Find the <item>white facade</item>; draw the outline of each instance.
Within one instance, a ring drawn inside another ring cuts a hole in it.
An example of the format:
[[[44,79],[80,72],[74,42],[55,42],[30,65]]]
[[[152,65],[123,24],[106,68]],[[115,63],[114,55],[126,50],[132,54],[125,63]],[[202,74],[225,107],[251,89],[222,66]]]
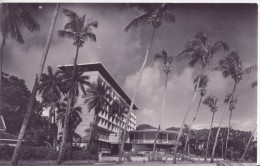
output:
[[[116,115],[108,118],[109,111],[111,111],[109,106],[106,106],[106,109],[100,112],[98,116],[99,121],[98,124],[98,131],[94,131],[98,136],[98,140],[103,142],[110,143],[115,143],[119,141],[120,135],[124,129],[126,121],[126,114],[123,119],[118,118]],[[129,99],[113,78],[103,66],[101,63],[89,64],[77,65],[81,67],[85,67],[89,70],[85,72],[85,75],[89,76],[89,83],[97,82],[97,79],[100,78],[105,85],[111,87],[111,91],[107,93],[109,93],[113,99],[121,99],[125,101],[128,100],[127,104],[130,105]],[[84,98],[82,98],[82,94],[80,94],[78,99],[77,106],[82,107],[82,111],[81,118],[82,116],[82,121],[78,126],[75,132],[83,138],[80,141],[82,146],[86,144],[88,141],[90,133],[90,127],[93,122],[94,116],[94,110],[89,111],[87,104],[84,104]],[[128,126],[127,130],[132,131],[136,129],[136,110],[132,110],[131,117]]]

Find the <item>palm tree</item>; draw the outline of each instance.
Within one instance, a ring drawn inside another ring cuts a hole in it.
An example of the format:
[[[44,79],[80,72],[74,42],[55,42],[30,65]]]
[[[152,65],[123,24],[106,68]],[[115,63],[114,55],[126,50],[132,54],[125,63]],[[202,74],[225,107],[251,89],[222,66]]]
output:
[[[156,30],[157,29],[162,25],[162,21],[173,23],[175,22],[175,17],[170,9],[169,5],[167,4],[144,4],[139,6],[139,8],[145,12],[145,13],[131,21],[126,27],[125,29],[126,33],[129,29],[138,27],[138,26],[146,24],[151,24],[153,28],[153,31],[151,40],[146,51],[145,59],[144,60],[140,70],[139,69],[139,74],[137,83],[131,102],[128,114],[127,115],[126,123],[127,125],[129,123],[130,116],[133,108],[135,99],[137,94],[141,79],[143,71],[147,61],[148,57],[154,38]],[[124,146],[126,139],[125,140],[127,130],[127,126],[126,124],[125,127],[123,133],[122,140],[120,148],[119,162],[121,162],[124,148]]]
[[[73,45],[77,46],[76,47],[76,53],[74,61],[75,65],[77,63],[79,48],[82,47],[86,40],[94,41],[95,43],[96,39],[96,36],[92,31],[93,28],[97,28],[98,26],[98,22],[96,21],[86,21],[85,15],[81,16],[83,17],[78,16],[78,14],[71,10],[65,9],[63,9],[63,13],[69,18],[69,22],[64,26],[64,30],[59,30],[58,32],[58,36],[64,38],[68,38],[73,39]]]
[[[196,88],[198,83],[198,87],[200,91],[200,98],[197,108],[196,112],[192,121],[190,125],[190,127],[188,131],[188,133],[186,137],[186,140],[183,152],[184,155],[188,142],[189,142],[190,131],[192,130],[192,127],[198,115],[202,99],[206,94],[206,88],[209,80],[207,76],[205,75],[201,75],[203,76],[198,76],[194,79],[195,88],[195,92],[197,90]],[[200,77],[201,77],[199,85],[198,82],[199,77]]]
[[[77,46],[76,47],[76,54],[74,59],[72,73],[70,73],[70,78],[78,77],[77,76],[77,63],[79,48],[84,46],[83,45],[85,41],[85,40],[96,41],[96,36],[92,31],[92,27],[97,28],[98,26],[98,22],[96,21],[86,22],[85,18],[85,14],[81,17],[77,15],[74,11],[66,9],[63,9],[63,13],[69,18],[69,22],[65,24],[64,29],[65,30],[59,30],[58,33],[59,37],[68,38],[73,39],[73,45]],[[67,83],[68,106],[66,110],[65,119],[64,123],[65,125],[63,133],[62,141],[58,159],[57,163],[60,164],[62,161],[64,151],[66,144],[67,129],[69,120],[68,117],[69,113],[69,109],[73,98],[78,95],[75,90],[79,88],[80,87],[84,94],[85,94],[84,86],[78,86],[73,87],[74,85],[79,83],[76,80],[72,79],[68,85]]]
[[[0,110],[2,110],[2,92],[1,88],[2,78],[3,70],[2,72],[3,62],[4,52],[4,48],[8,35],[10,35],[10,37],[14,39],[21,44],[23,44],[24,40],[23,36],[21,32],[21,28],[25,27],[28,30],[32,32],[37,31],[41,28],[30,12],[37,6],[35,6],[26,4],[22,4],[4,3],[5,4],[1,4],[0,23],[1,24],[0,31],[2,38],[1,36],[0,65]]]
[[[61,80],[59,74],[60,76],[60,71],[53,72],[53,70],[51,66],[48,66],[47,69],[48,74],[43,73],[42,75],[40,84],[38,90],[41,95],[42,93],[43,104],[44,102],[46,107],[50,107],[49,114],[49,132],[52,128],[51,127],[52,122],[54,124],[56,124],[55,119],[55,109],[62,96],[62,93],[60,88]],[[56,146],[56,137],[54,137],[53,140],[53,148],[57,147]]]
[[[51,24],[47,38],[47,39],[44,50],[43,51],[42,58],[40,64],[40,68],[36,76],[31,95],[29,100],[28,105],[24,119],[18,138],[18,140],[13,154],[11,162],[11,165],[17,165],[18,163],[18,159],[19,153],[24,135],[27,127],[28,122],[30,118],[33,108],[38,87],[40,80],[45,64],[49,49],[55,25],[57,18],[60,5],[61,4],[56,4],[56,5],[52,19]],[[28,12],[25,17],[27,19],[28,19],[27,14],[28,16]],[[14,20],[13,17],[12,20]],[[16,31],[14,32],[19,32],[17,31]]]
[[[224,159],[226,159],[226,156],[228,147],[229,133],[230,133],[231,121],[232,113],[235,108],[235,104],[236,104],[238,98],[236,97],[232,97],[232,98],[230,101],[231,95],[230,93],[226,95],[224,102],[225,104],[229,104],[228,103],[230,99],[229,110],[230,110],[229,123],[227,134],[225,148]]]
[[[207,160],[207,156],[208,152],[209,144],[211,134],[212,126],[214,120],[214,116],[217,111],[218,111],[217,104],[218,99],[216,97],[212,96],[208,96],[203,102],[203,104],[207,105],[210,109],[210,110],[212,113],[212,118],[209,132],[207,141],[205,155],[205,160],[204,158],[205,162]]]
[[[240,159],[239,160],[240,163],[243,159],[246,153],[250,143],[251,143],[252,140],[254,136],[257,126],[256,124],[252,132],[247,144],[245,149]]]
[[[98,118],[97,120],[98,114],[102,111],[106,111],[106,106],[109,105],[110,105],[112,99],[110,95],[109,96],[109,91],[111,91],[111,88],[102,81],[100,77],[98,77],[97,82],[92,83],[87,90],[85,96],[84,95],[85,100],[85,104],[88,104],[88,108],[89,112],[93,110],[94,111],[94,115],[93,122],[90,128],[90,134],[88,142],[88,148],[91,148],[92,144],[91,141],[93,141],[94,137],[92,136],[94,136],[93,132],[96,131],[92,129],[96,129],[96,125],[98,124]]]
[[[244,74],[248,74],[247,70],[244,70],[242,65],[242,61],[239,56],[238,52],[234,50],[225,57],[219,61],[219,66],[213,69],[213,70],[217,70],[222,71],[222,76],[223,74],[224,78],[230,77],[234,80],[234,84],[233,89],[226,108],[222,115],[218,128],[214,143],[211,159],[211,162],[214,162],[214,156],[215,150],[217,143],[219,133],[221,125],[227,111],[228,110],[232,100],[237,86],[240,81],[241,81]]]
[[[218,52],[219,50],[223,48],[225,52],[226,51],[230,49],[226,42],[222,41],[218,41],[213,44],[211,44],[208,40],[208,35],[202,32],[199,32],[195,34],[194,38],[189,39],[186,43],[185,45],[185,49],[177,56],[177,60],[180,60],[188,58],[191,59],[189,63],[190,66],[193,67],[198,63],[201,65],[202,69],[201,73],[199,77],[198,82],[200,82],[201,77],[204,73],[205,67],[210,64],[213,58],[214,54]],[[184,125],[189,114],[192,106],[195,101],[197,94],[197,90],[196,90],[193,97],[192,101],[188,108],[188,109],[185,114],[177,138],[177,142],[179,142]],[[174,156],[173,163],[177,164],[176,163],[176,157],[178,146],[177,144],[174,148]],[[199,86],[198,83],[197,86]]]
[[[61,77],[62,83],[61,81],[62,87],[61,85],[62,91],[66,94],[67,102],[67,106],[65,114],[64,124],[62,136],[62,140],[61,144],[57,163],[59,164],[61,163],[64,156],[64,154],[66,150],[64,149],[70,149],[70,144],[66,144],[68,130],[69,120],[69,115],[70,109],[72,106],[74,99],[78,96],[81,90],[84,95],[86,95],[85,85],[86,86],[90,86],[90,84],[88,81],[89,77],[83,74],[87,71],[83,68],[79,68],[81,67],[76,65],[77,66],[72,65],[74,66],[62,67]]]
[[[154,57],[155,60],[161,60],[163,63],[164,64],[163,71],[166,75],[165,83],[164,88],[163,99],[161,111],[160,110],[159,122],[158,131],[157,129],[156,137],[154,141],[153,147],[152,158],[154,161],[154,154],[156,146],[156,142],[158,138],[160,128],[161,124],[161,118],[164,110],[166,94],[167,83],[168,79],[168,75],[171,71],[171,66],[173,62],[173,56],[169,56],[167,52],[164,50],[163,49],[161,53],[157,53]]]
[[[110,110],[108,116],[109,120],[111,117],[114,122],[114,119],[112,118],[116,118],[118,124],[118,120],[119,121],[122,121],[120,122],[119,123],[120,125],[122,123],[125,116],[128,112],[129,111],[129,107],[125,100],[119,99],[115,99],[117,100],[113,100],[112,105],[111,103]],[[122,140],[122,131],[120,126],[119,128],[119,132],[118,143],[119,145]],[[118,147],[118,152],[120,149],[120,147]]]
[[[67,141],[69,141],[72,145],[73,140],[73,136],[77,127],[82,121],[82,120],[81,116],[80,116],[82,112],[82,108],[78,106],[74,106],[76,105],[76,99],[75,97],[71,104],[71,108],[69,114],[69,131],[68,133],[69,137]],[[67,103],[66,102],[62,102],[63,103],[58,104],[57,116],[57,120],[61,123],[62,127],[63,128],[64,128],[65,116],[67,105]],[[66,99],[64,99],[64,101],[68,100]]]

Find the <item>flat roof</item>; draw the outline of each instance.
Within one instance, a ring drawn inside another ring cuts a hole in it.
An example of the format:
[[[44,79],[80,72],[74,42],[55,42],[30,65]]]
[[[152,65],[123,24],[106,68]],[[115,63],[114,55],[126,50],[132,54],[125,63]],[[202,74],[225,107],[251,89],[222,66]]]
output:
[[[98,71],[109,83],[117,92],[120,95],[124,98],[129,105],[131,104],[131,100],[130,99],[125,93],[116,81],[111,75],[108,71],[103,65],[101,62],[96,62],[98,63],[92,63],[78,64],[77,63],[78,67],[84,68],[87,71]],[[73,65],[74,64],[69,64],[67,65],[60,65],[57,67],[61,69],[61,70],[66,67],[72,67]],[[136,110],[138,110],[138,108],[134,103],[134,105],[133,109]]]
[[[144,130],[138,130],[130,131],[130,133],[153,133],[158,131],[158,129],[146,129]],[[178,131],[163,130],[160,130],[159,133],[172,134],[178,134]]]

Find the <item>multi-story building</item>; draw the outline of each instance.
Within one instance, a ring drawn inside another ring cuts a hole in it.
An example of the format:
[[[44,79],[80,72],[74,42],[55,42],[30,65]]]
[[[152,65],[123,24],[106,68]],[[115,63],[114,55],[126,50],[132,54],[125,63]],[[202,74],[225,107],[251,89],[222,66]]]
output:
[[[123,115],[123,118],[120,118],[115,115],[109,118],[109,114],[111,107],[108,105],[106,105],[106,109],[100,111],[97,118],[98,120],[97,129],[94,130],[96,137],[97,143],[99,148],[117,149],[119,142],[120,142],[121,134],[124,129],[126,121],[126,114]],[[93,63],[91,64],[78,64],[78,67],[86,70],[85,75],[89,76],[89,82],[93,83],[97,81],[99,77],[102,81],[102,85],[111,87],[108,93],[112,96],[112,100],[120,99],[126,102],[129,107],[131,101],[129,98],[116,81],[101,63]],[[76,141],[82,146],[87,146],[89,138],[91,128],[91,124],[93,124],[94,114],[94,110],[89,110],[87,104],[84,104],[84,98],[82,98],[82,94],[80,94],[78,100],[77,105],[82,107],[82,115],[81,113],[82,122],[77,126],[76,133],[80,135],[82,138]],[[127,130],[132,131],[136,129],[136,114],[137,108],[134,104],[134,110],[132,111],[130,120],[128,124]],[[72,67],[72,65],[67,65],[63,66],[58,66],[61,70],[65,68]]]

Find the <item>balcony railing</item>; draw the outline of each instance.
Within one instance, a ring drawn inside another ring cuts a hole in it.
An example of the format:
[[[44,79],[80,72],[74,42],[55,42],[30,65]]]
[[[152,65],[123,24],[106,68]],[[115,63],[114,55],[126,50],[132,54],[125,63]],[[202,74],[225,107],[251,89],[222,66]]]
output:
[[[130,143],[138,144],[142,143],[146,144],[144,143],[154,143],[154,139],[133,139],[135,140],[130,140]],[[171,144],[175,145],[177,142],[176,140],[169,140],[163,139],[159,139],[158,138],[157,143],[164,144]],[[179,147],[181,145],[179,141]]]

